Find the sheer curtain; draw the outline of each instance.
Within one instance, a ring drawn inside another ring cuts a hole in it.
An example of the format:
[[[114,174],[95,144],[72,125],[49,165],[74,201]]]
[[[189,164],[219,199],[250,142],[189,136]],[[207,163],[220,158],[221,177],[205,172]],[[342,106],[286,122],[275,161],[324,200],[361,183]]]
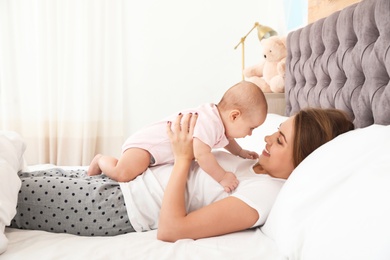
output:
[[[26,159],[29,164],[44,163],[51,163],[59,165],[88,165],[92,157],[99,152],[118,156],[123,139],[123,93],[127,84],[125,74],[126,66],[124,53],[127,45],[123,36],[126,24],[122,12],[123,1],[79,0],[30,0],[0,0],[0,129],[12,130],[21,134],[27,144]]]

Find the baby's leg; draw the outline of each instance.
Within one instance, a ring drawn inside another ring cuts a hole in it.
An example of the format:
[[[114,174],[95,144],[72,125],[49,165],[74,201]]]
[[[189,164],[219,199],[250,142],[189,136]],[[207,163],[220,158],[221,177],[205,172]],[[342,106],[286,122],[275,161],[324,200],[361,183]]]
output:
[[[127,182],[132,180],[142,173],[147,169],[150,164],[150,160],[151,156],[149,152],[143,149],[139,148],[129,148],[124,152],[119,160],[112,157],[106,156],[101,156],[98,160],[98,165],[100,169],[104,174],[113,179],[119,182]]]
[[[88,169],[87,175],[89,176],[93,176],[101,174],[102,172],[99,166],[99,162],[98,164],[99,159],[103,156],[101,154],[97,154],[93,159],[90,164],[89,168]]]

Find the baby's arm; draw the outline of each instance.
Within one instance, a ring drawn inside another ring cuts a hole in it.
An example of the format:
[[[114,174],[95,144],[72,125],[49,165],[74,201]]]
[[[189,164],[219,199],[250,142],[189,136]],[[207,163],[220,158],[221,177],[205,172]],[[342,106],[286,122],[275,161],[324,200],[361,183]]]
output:
[[[245,159],[254,159],[259,158],[259,155],[255,152],[244,149],[237,143],[235,139],[231,139],[230,138],[229,143],[226,147],[225,145],[225,149],[234,155],[240,156],[241,157]]]
[[[195,157],[199,164],[201,168],[219,183],[223,186],[226,192],[230,192],[234,190],[238,185],[238,181],[236,177],[232,172],[228,172],[223,169],[219,164],[214,156],[211,151],[211,147],[201,141],[197,138],[194,138],[193,143],[194,149],[194,153]]]

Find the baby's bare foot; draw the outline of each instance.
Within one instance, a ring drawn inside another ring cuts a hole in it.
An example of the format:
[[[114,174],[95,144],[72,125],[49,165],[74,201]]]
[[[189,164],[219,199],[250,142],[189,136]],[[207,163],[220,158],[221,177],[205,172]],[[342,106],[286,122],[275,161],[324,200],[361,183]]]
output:
[[[99,159],[103,156],[101,154],[97,154],[93,159],[88,169],[87,175],[89,176],[93,176],[98,175],[102,173],[101,169],[99,167],[98,163]]]

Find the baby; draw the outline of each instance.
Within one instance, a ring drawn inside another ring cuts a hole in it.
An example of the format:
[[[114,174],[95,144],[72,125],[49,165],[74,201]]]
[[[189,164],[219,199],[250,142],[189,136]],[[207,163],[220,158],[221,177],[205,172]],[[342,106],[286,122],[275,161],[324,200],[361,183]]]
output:
[[[215,148],[224,148],[231,153],[240,157],[250,159],[258,158],[258,153],[242,149],[235,139],[252,135],[252,131],[264,122],[267,114],[267,103],[264,95],[260,88],[251,82],[242,81],[227,90],[218,104],[204,104],[196,108],[183,111],[180,113],[198,113],[198,119],[194,130],[193,141],[195,158],[202,169],[223,186],[226,192],[232,192],[238,185],[238,180],[232,172],[225,171],[218,163],[211,151]],[[121,182],[131,181],[150,167],[167,163],[172,163],[174,159],[169,139],[166,133],[166,127],[167,121],[174,121],[176,114],[156,123],[152,124],[129,137],[122,146],[122,154],[119,160],[113,157],[98,154],[93,159],[88,170],[89,177],[103,173],[114,180]]]

